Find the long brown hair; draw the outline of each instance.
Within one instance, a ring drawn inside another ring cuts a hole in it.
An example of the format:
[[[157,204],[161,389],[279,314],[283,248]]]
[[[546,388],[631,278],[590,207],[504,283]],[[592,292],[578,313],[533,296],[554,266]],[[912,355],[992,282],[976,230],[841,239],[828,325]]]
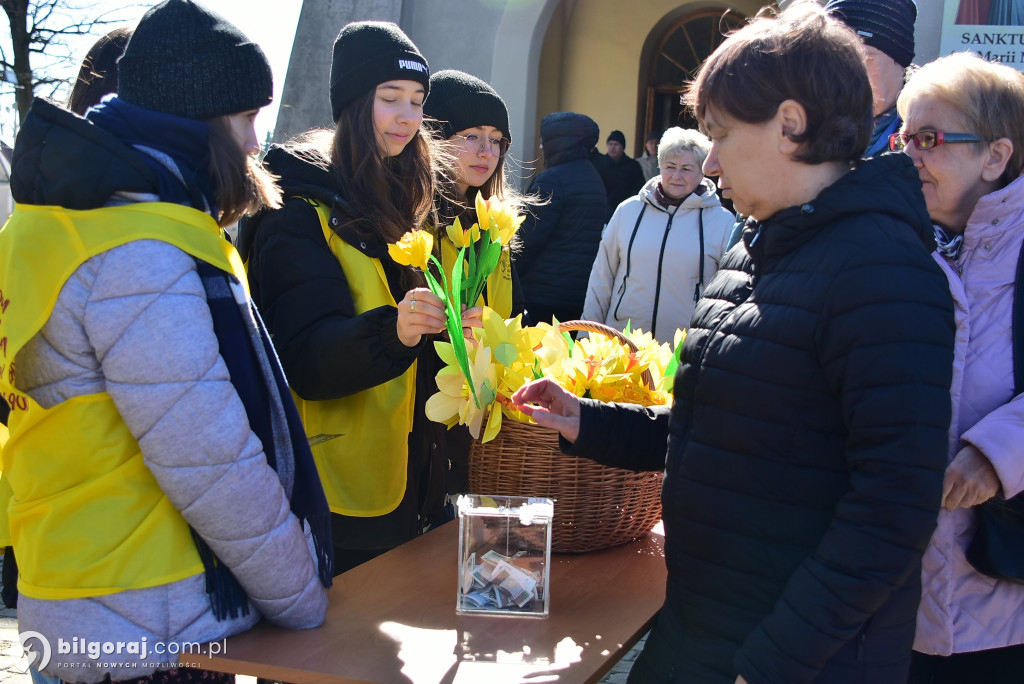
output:
[[[220,215],[217,222],[222,226],[231,225],[245,215],[267,208],[275,209],[281,207],[282,197],[275,177],[252,156],[245,153],[233,136],[226,115],[209,120],[208,149],[208,166]]]
[[[109,32],[98,40],[90,49],[83,61],[68,100],[68,109],[76,114],[83,115],[91,107],[99,103],[103,96],[117,91],[118,83],[117,61],[122,54],[133,33],[133,28],[123,27]]]
[[[385,157],[378,147],[378,135],[373,122],[374,89],[355,99],[342,111],[336,125],[330,151],[330,167],[338,185],[339,193],[350,205],[352,213],[343,218],[344,224],[359,234],[389,243],[397,242],[408,231],[421,228],[432,211],[436,175],[450,172],[443,169],[445,156],[423,125],[401,153],[393,157]],[[416,270],[405,268],[401,284],[406,289],[423,285],[423,279]]]

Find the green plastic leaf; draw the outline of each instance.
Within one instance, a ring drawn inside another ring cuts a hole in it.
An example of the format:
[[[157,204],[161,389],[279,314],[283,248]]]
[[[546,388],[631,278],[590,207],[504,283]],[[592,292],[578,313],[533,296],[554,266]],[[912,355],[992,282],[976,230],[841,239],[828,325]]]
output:
[[[453,269],[450,296],[444,298],[446,306],[446,326],[458,364],[466,379],[477,407],[482,408],[471,373],[465,339],[463,335],[461,320],[461,296],[460,289],[466,248],[461,248]]]
[[[674,380],[676,372],[681,361],[682,344],[678,344],[674,350],[672,358],[666,366],[665,373],[665,379],[664,388],[667,393],[671,394],[674,389]]]
[[[515,362],[518,357],[518,350],[515,345],[507,342],[502,342],[492,349],[493,358],[503,365],[509,367]]]

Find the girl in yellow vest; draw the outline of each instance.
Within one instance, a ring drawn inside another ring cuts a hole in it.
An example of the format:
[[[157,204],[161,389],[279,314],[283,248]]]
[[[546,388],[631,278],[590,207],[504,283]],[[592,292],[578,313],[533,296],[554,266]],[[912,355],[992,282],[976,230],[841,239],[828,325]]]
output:
[[[272,95],[272,74],[263,52],[232,25],[191,0],[165,0],[144,15],[119,62],[119,93],[81,117],[38,99],[19,132],[11,184],[18,208],[0,234],[0,392],[10,406],[10,437],[2,451],[4,508],[20,567],[18,623],[44,674],[75,682],[124,681],[149,675],[162,683],[199,677],[179,668],[183,643],[216,641],[249,628],[262,617],[287,628],[311,628],[323,622],[331,573],[329,512],[299,419],[271,345],[245,290],[242,262],[221,229],[247,211],[281,202],[278,189],[250,158],[259,148],[252,122]]]
[[[446,141],[445,149],[455,160],[453,177],[439,184],[435,197],[439,226],[448,226],[458,217],[463,227],[468,228],[476,222],[475,201],[478,194],[487,199],[494,196],[522,207],[537,202],[536,197],[523,197],[508,181],[505,175],[507,154],[511,140],[508,112],[503,99],[489,84],[465,72],[449,69],[432,74],[430,80],[431,95],[423,109],[437,138]],[[515,271],[514,254],[517,244],[503,248],[497,268],[488,280],[482,301],[505,319],[525,313],[525,304]],[[450,493],[468,492],[468,459],[472,439],[466,426],[447,427],[435,423],[430,446],[445,455],[449,463],[448,484]],[[436,245],[440,245],[440,258],[448,275],[459,252],[444,230],[435,230]],[[429,362],[434,376],[443,365],[435,355]]]
[[[279,178],[286,199],[281,209],[264,213],[240,225],[239,246],[247,261],[252,296],[264,315],[299,407],[330,505],[338,572],[343,571],[413,538],[427,526],[446,522],[446,461],[430,450],[430,429],[422,406],[437,385],[417,360],[432,352],[432,337],[444,329],[443,303],[425,288],[422,274],[393,262],[385,247],[421,225],[432,208],[438,144],[421,125],[430,76],[425,58],[396,24],[381,22],[356,22],[343,27],[334,45],[330,93],[335,129],[307,133],[299,141],[271,149],[263,163]],[[479,325],[480,308],[473,308],[464,319],[467,325]]]

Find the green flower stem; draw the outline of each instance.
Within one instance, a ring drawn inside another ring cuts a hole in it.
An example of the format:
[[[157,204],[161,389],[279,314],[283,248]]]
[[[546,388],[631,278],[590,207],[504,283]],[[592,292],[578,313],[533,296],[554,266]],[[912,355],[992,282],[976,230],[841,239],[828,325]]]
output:
[[[466,342],[462,332],[461,315],[461,293],[459,289],[461,284],[461,273],[464,259],[465,247],[460,252],[453,269],[452,287],[449,289],[447,280],[440,262],[431,254],[430,259],[440,274],[443,286],[428,270],[424,272],[429,288],[433,293],[444,301],[446,313],[446,326],[455,357],[463,374],[469,385],[475,403],[478,409],[483,407],[478,397],[470,369]]]

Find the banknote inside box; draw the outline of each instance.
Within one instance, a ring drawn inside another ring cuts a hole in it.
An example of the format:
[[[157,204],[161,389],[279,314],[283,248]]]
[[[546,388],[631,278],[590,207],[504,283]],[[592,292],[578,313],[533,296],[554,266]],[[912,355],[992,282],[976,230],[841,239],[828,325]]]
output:
[[[553,502],[546,498],[476,495],[461,495],[457,502],[460,524],[457,614],[544,618],[548,616]]]

